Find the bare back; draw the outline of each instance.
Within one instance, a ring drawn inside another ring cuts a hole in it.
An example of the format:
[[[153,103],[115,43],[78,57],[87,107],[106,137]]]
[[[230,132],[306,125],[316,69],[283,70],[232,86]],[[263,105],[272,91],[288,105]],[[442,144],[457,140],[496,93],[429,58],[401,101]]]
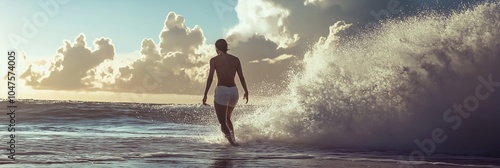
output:
[[[208,76],[204,94],[203,102],[204,106],[206,103],[208,91],[209,91],[215,72],[217,73],[218,81],[217,86],[235,87],[236,85],[234,79],[237,72],[242,86],[244,90],[244,98],[248,104],[248,91],[247,87],[240,60],[236,57],[232,55],[225,53],[221,53],[210,60],[210,68]]]
[[[241,69],[240,62],[238,58],[232,55],[224,53],[221,54],[215,57],[210,60],[210,64],[214,67],[217,75],[218,81],[217,86],[224,86],[231,87],[236,86],[234,79],[237,72],[237,71],[241,71]]]

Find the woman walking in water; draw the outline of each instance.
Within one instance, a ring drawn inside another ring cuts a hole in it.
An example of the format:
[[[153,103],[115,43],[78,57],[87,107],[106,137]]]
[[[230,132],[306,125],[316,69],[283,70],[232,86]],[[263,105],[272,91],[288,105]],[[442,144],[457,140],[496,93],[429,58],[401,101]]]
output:
[[[207,79],[206,88],[204,93],[203,104],[206,105],[207,95],[213,80],[214,70],[217,74],[218,81],[215,91],[214,100],[214,104],[218,120],[221,126],[221,130],[232,145],[237,145],[236,141],[235,141],[233,125],[231,121],[231,116],[234,109],[238,101],[239,96],[237,88],[234,79],[237,72],[241,83],[244,90],[244,99],[246,99],[246,103],[248,103],[248,92],[240,61],[238,58],[232,55],[228,54],[227,42],[223,39],[218,39],[215,44],[217,54],[214,58],[210,59],[210,68],[209,75]]]

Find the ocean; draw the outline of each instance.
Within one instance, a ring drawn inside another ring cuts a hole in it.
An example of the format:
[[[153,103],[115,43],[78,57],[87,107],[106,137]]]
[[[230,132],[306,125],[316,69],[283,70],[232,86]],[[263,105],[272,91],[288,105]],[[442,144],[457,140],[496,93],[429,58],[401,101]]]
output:
[[[392,151],[361,149],[337,148],[304,143],[296,143],[292,140],[287,140],[256,138],[245,138],[245,135],[258,135],[236,126],[236,138],[241,145],[237,147],[231,146],[223,136],[219,129],[214,110],[210,107],[199,105],[164,104],[115,103],[66,101],[23,100],[18,103],[16,134],[16,161],[11,161],[5,152],[0,160],[0,167],[158,167],[318,167],[388,167],[406,166],[417,167],[445,167],[464,166],[491,167],[500,165],[500,159],[492,157],[453,155],[438,154],[423,161],[408,161],[397,157],[408,154],[404,151]],[[240,126],[244,117],[259,107],[249,105],[236,108],[233,119],[235,124]],[[8,142],[8,136],[4,132],[0,138]],[[5,100],[2,104],[2,110],[6,110]]]

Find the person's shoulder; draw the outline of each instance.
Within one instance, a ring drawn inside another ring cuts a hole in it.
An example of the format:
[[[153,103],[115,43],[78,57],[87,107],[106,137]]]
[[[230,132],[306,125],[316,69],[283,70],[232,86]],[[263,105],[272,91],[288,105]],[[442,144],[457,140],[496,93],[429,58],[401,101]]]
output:
[[[216,61],[218,57],[216,56],[212,57],[212,59],[211,57],[210,62],[215,61]]]
[[[231,54],[228,54],[232,59],[240,61],[239,60],[239,58],[238,57]]]
[[[216,64],[217,60],[217,57],[212,57],[209,61],[209,63],[211,66]]]

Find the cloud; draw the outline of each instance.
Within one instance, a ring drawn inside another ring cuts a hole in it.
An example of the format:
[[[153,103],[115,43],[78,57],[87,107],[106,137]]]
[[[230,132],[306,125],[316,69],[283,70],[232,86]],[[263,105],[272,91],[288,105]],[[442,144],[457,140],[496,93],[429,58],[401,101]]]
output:
[[[113,60],[114,58],[115,51],[110,39],[101,38],[94,41],[95,46],[94,50],[87,48],[85,40],[85,35],[80,34],[73,43],[66,41],[64,42],[64,46],[58,49],[57,54],[51,62],[46,62],[50,66],[44,71],[36,71],[34,67],[36,64],[30,65],[27,71],[20,76],[26,80],[27,84],[37,89],[52,89],[75,90],[81,90],[87,88],[82,80],[87,76],[87,72],[91,70],[106,60]]]
[[[277,6],[272,1],[238,1],[236,8],[239,24],[238,24],[228,32],[228,42],[235,44],[240,41],[244,41],[256,34],[263,35],[278,45],[278,47],[285,48],[294,43],[298,38],[298,36],[290,33],[287,29],[286,24],[286,20],[290,13],[290,11],[284,8]]]
[[[283,54],[285,55],[282,55],[272,59],[268,58],[262,59],[263,62],[266,62],[270,64],[275,64],[280,62],[291,58],[292,58],[297,56],[287,54]]]
[[[387,8],[387,4],[388,0],[364,1],[360,0],[346,1],[334,0],[330,1],[318,0],[294,1],[280,0],[275,1],[263,0],[243,0],[238,2],[236,9],[240,23],[230,30],[227,38],[231,43],[236,44],[242,41],[246,41],[254,35],[261,35],[279,45],[277,47],[286,48],[295,46],[300,39],[309,42],[315,42],[319,37],[328,35],[328,27],[332,25],[337,21],[344,20],[350,23],[364,22],[375,19],[370,14],[371,10],[378,11]]]
[[[122,91],[130,91],[136,87],[143,87],[147,92],[156,93],[201,93],[202,82],[206,76],[206,71],[208,71],[208,65],[203,54],[197,51],[205,46],[205,38],[202,30],[198,25],[191,29],[185,26],[185,18],[172,12],[166,18],[164,27],[159,36],[160,40],[159,46],[151,39],[143,39],[141,52],[142,58],[138,59],[131,65],[119,69],[119,74],[116,78],[117,82],[111,85]]]

